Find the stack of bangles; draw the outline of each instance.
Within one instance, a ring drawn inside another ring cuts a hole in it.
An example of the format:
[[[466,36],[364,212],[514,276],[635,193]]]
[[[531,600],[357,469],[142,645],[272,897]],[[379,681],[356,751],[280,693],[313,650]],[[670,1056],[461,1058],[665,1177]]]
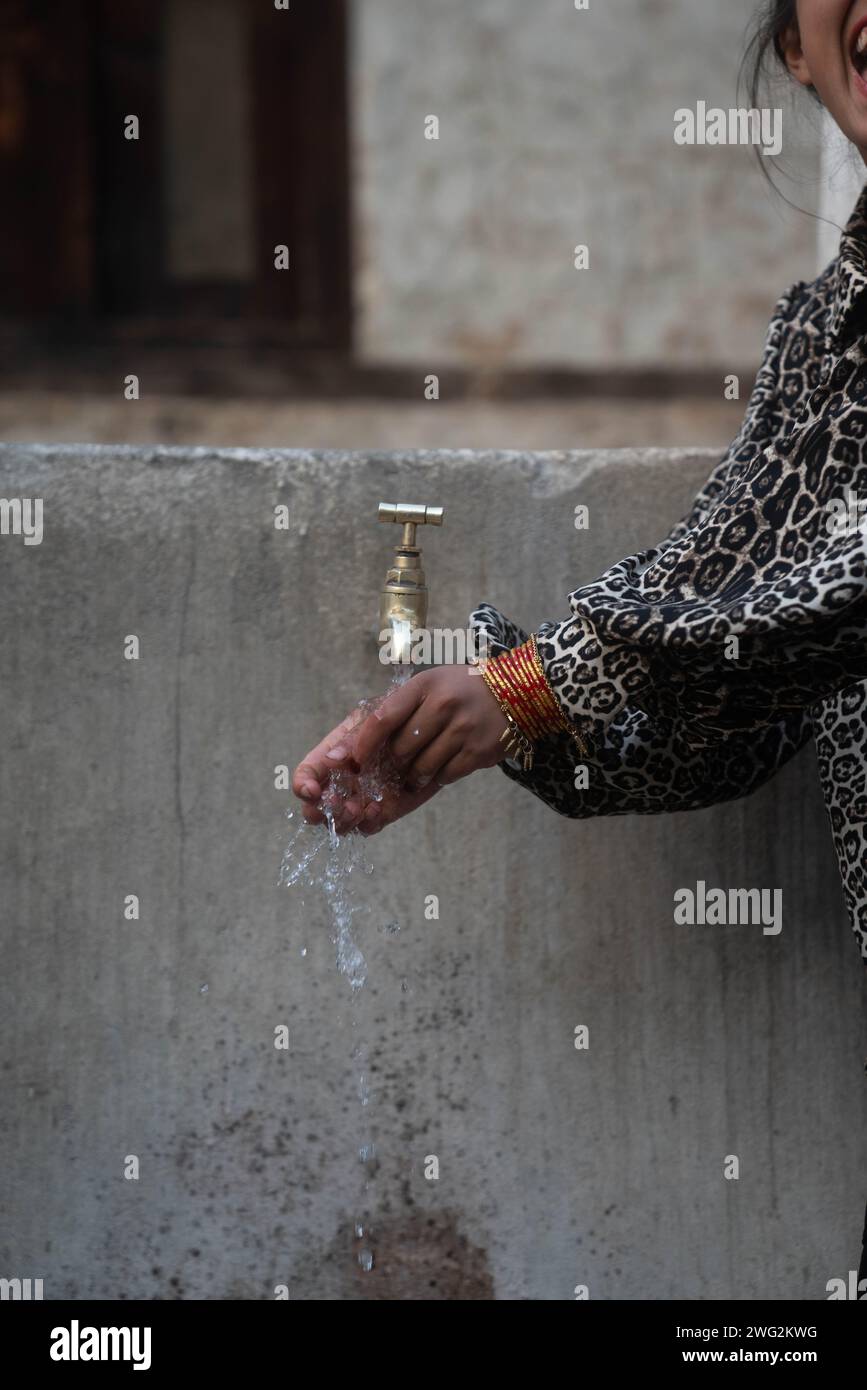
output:
[[[566,717],[546,677],[533,633],[526,642],[496,657],[477,662],[481,675],[492,692],[508,722],[500,741],[505,742],[506,756],[521,756],[525,772],[533,767],[533,742],[552,733],[567,732],[573,739],[582,757],[587,756],[588,750],[585,739]]]

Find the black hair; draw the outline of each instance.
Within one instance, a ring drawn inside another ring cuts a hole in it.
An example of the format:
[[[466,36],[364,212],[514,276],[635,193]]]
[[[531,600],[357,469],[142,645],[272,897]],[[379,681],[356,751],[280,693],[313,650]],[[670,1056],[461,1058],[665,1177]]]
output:
[[[745,85],[751,108],[760,108],[763,84],[777,75],[788,76],[788,69],[781,41],[786,28],[797,27],[797,0],[762,0],[750,26],[749,36],[740,65],[737,83],[738,91]],[[756,154],[761,171],[770,184],[774,185],[768,170],[768,159],[762,158],[756,148]],[[807,90],[819,107],[823,104],[816,90],[811,84]],[[796,207],[785,195],[779,194],[791,207]]]
[[[784,75],[788,71],[781,43],[783,32],[790,27],[797,27],[797,0],[763,0],[752,22],[750,34],[740,67],[738,86],[746,78],[746,87],[752,108],[759,106],[762,86],[765,79],[769,74],[769,59]],[[810,86],[808,90],[815,100],[820,101],[814,87]]]

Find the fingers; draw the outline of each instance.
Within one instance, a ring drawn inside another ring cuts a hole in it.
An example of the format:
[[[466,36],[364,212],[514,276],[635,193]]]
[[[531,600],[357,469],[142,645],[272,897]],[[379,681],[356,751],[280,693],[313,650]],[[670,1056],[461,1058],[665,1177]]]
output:
[[[319,804],[327,820],[329,812],[336,832],[341,835],[347,833],[353,828],[364,809],[367,799],[364,795],[357,776],[346,768],[341,768],[330,780]]]
[[[314,763],[312,753],[307,760],[299,764],[293,775],[292,782],[292,790],[296,796],[304,800],[313,801],[318,800],[321,793],[320,779],[321,775],[320,768]]]
[[[444,768],[461,749],[462,739],[453,730],[443,729],[421,752],[406,770],[405,775],[407,790],[422,789],[434,780],[441,782],[445,780],[441,774]]]
[[[346,835],[355,828],[362,815],[364,808],[363,801],[358,797],[348,799],[340,804],[339,809],[335,809],[334,816],[334,825],[337,835]]]
[[[340,803],[336,803],[333,809],[333,823],[335,831],[339,836],[349,833],[363,816],[363,805],[359,799]],[[321,806],[305,803],[302,809],[304,820],[311,825],[322,825],[327,824],[327,817]]]
[[[292,789],[295,795],[306,801],[318,801],[330,773],[352,756],[349,735],[364,717],[363,711],[355,709],[313,749],[300,763],[293,774]]]
[[[465,746],[460,746],[450,759],[435,773],[435,781],[442,787],[448,786],[468,776],[484,764]]]
[[[418,716],[425,697],[425,683],[422,676],[413,678],[388,694],[371,714],[357,707],[300,762],[293,775],[292,790],[301,800],[304,820],[317,826],[331,817],[336,833],[342,836],[357,828],[362,834],[372,834],[423,804],[439,789],[433,780],[420,785],[416,775],[411,786],[398,791],[386,791],[382,801],[373,801],[357,778],[360,768],[369,767],[392,739],[389,756],[405,766],[409,760],[414,766],[420,750],[429,756],[429,750],[439,739],[447,715],[428,710],[424,722]],[[432,759],[436,768],[454,753],[454,747],[442,743]],[[423,767],[421,777],[428,775]]]
[[[428,718],[423,720],[420,710],[416,710],[413,714],[392,737],[389,747],[390,754],[397,765],[403,768],[408,767],[439,733],[439,727]]]
[[[385,821],[382,803],[378,802],[370,802],[357,822],[358,832],[363,835],[373,834],[383,827]]]
[[[428,749],[441,733],[447,721],[448,715],[444,709],[436,709],[429,700],[416,709],[398,730],[393,734],[389,746],[389,750],[394,761],[400,768],[407,769],[416,763],[424,751]]]
[[[351,793],[343,792],[330,796],[327,792],[317,803],[303,802],[302,813],[305,821],[312,825],[322,825],[328,823],[329,813],[335,832],[339,835],[347,834],[354,828],[365,810],[365,802],[359,791]]]
[[[341,736],[336,733],[312,750],[298,766],[293,774],[292,789],[295,794],[303,799],[318,799],[330,774],[341,766],[351,755],[349,750],[340,740]]]
[[[367,764],[394,734],[418,708],[424,697],[424,684],[422,675],[410,679],[388,695],[378,708],[369,715],[359,729],[354,741],[354,754],[357,762],[361,765]]]
[[[311,824],[320,824],[324,822],[325,818],[321,806],[321,798],[313,799],[302,798],[301,803],[301,813],[305,821]]]
[[[373,835],[426,803],[441,789],[436,782],[432,782],[423,789],[414,791],[404,790],[395,799],[388,799],[381,803],[374,803],[377,813],[369,819],[365,815],[358,824],[358,832],[365,836]]]

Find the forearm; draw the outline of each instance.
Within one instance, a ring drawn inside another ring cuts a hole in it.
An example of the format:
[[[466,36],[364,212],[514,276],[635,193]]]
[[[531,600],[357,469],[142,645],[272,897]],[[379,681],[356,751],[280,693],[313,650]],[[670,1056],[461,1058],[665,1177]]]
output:
[[[635,707],[623,709],[607,722],[600,737],[583,754],[566,732],[553,729],[534,741],[532,767],[524,769],[520,758],[500,763],[507,776],[532,791],[559,813],[579,819],[598,815],[655,814],[695,809],[745,796],[764,784],[811,736],[811,720],[808,710],[792,711],[752,732],[695,744],[692,732],[680,722],[656,718]],[[473,612],[470,622],[483,631],[485,647],[506,673],[514,667],[508,659],[528,641],[527,632],[485,603]],[[519,720],[522,716],[516,703],[512,708]]]
[[[577,819],[631,814],[652,815],[700,809],[748,796],[765,784],[812,736],[811,716],[803,711],[749,736],[736,736],[699,749],[687,743],[678,727],[659,725],[638,710],[624,712],[610,724],[606,739],[590,758],[579,760],[568,736],[558,734],[536,744],[533,766],[528,772],[509,762],[499,764],[506,776],[525,787],[560,814]]]

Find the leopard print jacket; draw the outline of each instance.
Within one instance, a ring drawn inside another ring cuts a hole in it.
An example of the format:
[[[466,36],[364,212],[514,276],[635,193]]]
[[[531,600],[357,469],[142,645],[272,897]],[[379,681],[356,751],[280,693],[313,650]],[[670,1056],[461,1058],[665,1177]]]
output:
[[[574,817],[688,810],[748,795],[813,737],[850,919],[867,965],[867,541],[857,501],[867,502],[867,184],[842,235],[838,256],[813,283],[797,282],[777,303],[766,337],[760,369],[740,431],[686,515],[660,544],[619,561],[597,579],[568,595],[572,614],[561,622],[543,622],[536,634],[547,677],[567,716],[589,739],[588,788],[576,790],[576,747],[566,732],[538,743],[533,768],[525,773],[511,758],[500,764],[507,776],[523,784],[559,813]],[[529,634],[485,602],[469,616],[483,652],[492,655],[525,641]]]

